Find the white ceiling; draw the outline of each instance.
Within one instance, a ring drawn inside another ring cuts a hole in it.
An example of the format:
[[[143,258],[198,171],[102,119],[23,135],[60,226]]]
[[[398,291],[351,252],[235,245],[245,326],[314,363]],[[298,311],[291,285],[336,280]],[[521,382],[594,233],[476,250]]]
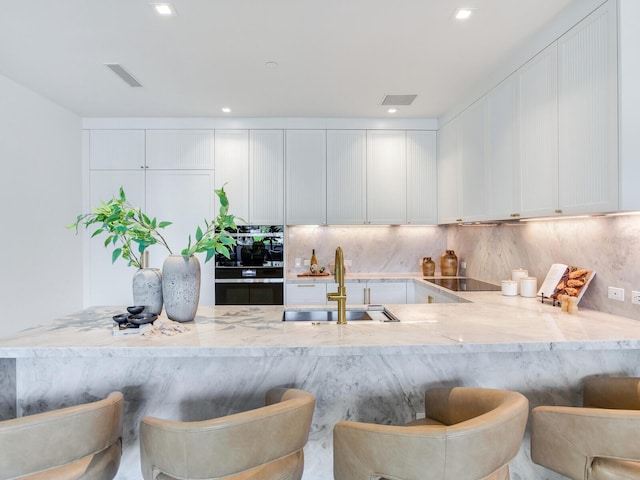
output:
[[[84,117],[220,117],[223,105],[232,108],[231,117],[389,117],[380,103],[385,94],[418,94],[410,107],[400,107],[395,116],[405,118],[435,118],[441,116],[556,15],[574,0],[171,0],[178,16],[158,17],[147,0],[0,0],[0,73]],[[143,84],[142,88],[130,88],[103,64],[120,63]],[[451,19],[458,6],[476,7],[473,18],[463,24]],[[276,70],[264,67],[270,60],[278,63]]]

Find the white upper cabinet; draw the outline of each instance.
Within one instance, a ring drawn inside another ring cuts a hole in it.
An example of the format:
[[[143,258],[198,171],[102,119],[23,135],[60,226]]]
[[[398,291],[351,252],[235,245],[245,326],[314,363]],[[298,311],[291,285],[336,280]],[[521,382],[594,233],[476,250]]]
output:
[[[521,165],[521,217],[549,216],[560,213],[558,203],[558,141],[557,76],[557,45],[553,43],[521,68],[517,73],[518,79],[519,99],[518,103]]]
[[[286,224],[291,225],[301,225],[308,224],[313,225],[326,224],[327,220],[327,180],[326,130],[287,130],[285,134],[286,192],[285,202],[286,206]]]
[[[375,224],[406,224],[406,131],[394,131],[376,130],[367,132],[367,209],[368,223]]]
[[[146,167],[150,169],[214,169],[214,130],[146,130]]]
[[[238,223],[249,220],[249,130],[215,130],[215,188],[219,189],[224,186],[225,192],[229,201],[229,213],[235,215]]]
[[[407,207],[407,224],[437,224],[437,148],[436,143],[437,135],[435,131],[406,131],[407,180],[406,195]]]
[[[578,24],[558,40],[558,89],[559,147],[559,206],[563,214],[574,214],[612,211],[618,209],[617,90],[617,77],[616,12],[614,5],[607,3]]]
[[[455,223],[461,221],[459,214],[459,208],[460,204],[459,197],[458,175],[459,169],[460,137],[460,118],[456,117],[448,123],[440,128],[438,132],[438,166],[437,177],[438,181],[437,185],[438,203],[438,223],[443,224]]]
[[[270,225],[284,225],[284,130],[250,130],[249,191],[250,195],[249,214],[249,222],[253,224]]]
[[[90,169],[123,170],[144,169],[145,165],[145,130],[91,130],[89,134],[89,143]]]
[[[482,221],[488,219],[488,208],[485,163],[485,136],[486,114],[486,99],[483,97],[462,113],[461,118],[460,146],[459,155],[459,182],[460,216],[464,222]]]
[[[327,134],[327,224],[361,224],[366,223],[366,177],[366,130],[328,130]]]
[[[518,137],[518,100],[516,74],[509,77],[488,94],[487,98],[486,151],[486,181],[489,218],[493,220],[516,219],[520,216],[520,159]]]

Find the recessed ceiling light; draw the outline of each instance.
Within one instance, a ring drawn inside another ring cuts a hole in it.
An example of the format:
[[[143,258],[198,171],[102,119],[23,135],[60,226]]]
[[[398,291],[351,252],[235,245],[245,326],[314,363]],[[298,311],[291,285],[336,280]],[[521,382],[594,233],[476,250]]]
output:
[[[269,61],[265,63],[265,67],[269,69],[274,69],[278,67],[278,63],[273,61]]]
[[[388,111],[388,113],[396,113],[397,111],[397,109],[395,108],[389,108]]]
[[[164,16],[170,16],[175,15],[175,10],[170,3],[154,3],[152,4],[157,14]]]
[[[455,11],[454,17],[458,20],[464,20],[468,19],[471,15],[472,13],[472,9],[468,8],[459,8]]]
[[[228,107],[224,107],[220,110],[222,110],[222,112],[226,113],[230,113],[231,111],[232,110]]]

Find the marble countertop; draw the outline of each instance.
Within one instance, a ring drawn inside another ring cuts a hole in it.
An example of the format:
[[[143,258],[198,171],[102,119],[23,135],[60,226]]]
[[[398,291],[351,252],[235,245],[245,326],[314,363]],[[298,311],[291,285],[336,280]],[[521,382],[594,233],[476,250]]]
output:
[[[539,299],[502,296],[500,292],[470,292],[457,294],[469,303],[386,305],[401,322],[355,321],[342,326],[329,321],[314,325],[310,322],[281,322],[283,306],[206,306],[200,308],[194,322],[186,323],[190,331],[171,336],[112,335],[113,315],[125,311],[118,307],[94,307],[8,337],[0,337],[0,358],[61,357],[197,357],[280,356],[390,355],[569,350],[611,350],[640,349],[640,322],[583,308],[576,314],[568,314],[548,303],[542,304]]]

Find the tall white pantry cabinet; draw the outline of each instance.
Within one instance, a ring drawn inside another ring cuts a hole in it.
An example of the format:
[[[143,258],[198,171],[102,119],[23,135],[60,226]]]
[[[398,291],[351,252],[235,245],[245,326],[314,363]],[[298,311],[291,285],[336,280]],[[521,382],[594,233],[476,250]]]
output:
[[[174,224],[161,231],[174,254],[187,247],[189,236],[194,237],[197,226],[204,226],[204,218],[209,219],[214,215],[213,131],[203,130],[91,130],[84,136],[89,145],[89,209],[118,195],[119,188],[123,187],[128,198],[133,206],[141,208],[148,215]],[[85,299],[85,305],[130,305],[132,301],[131,281],[135,267],[127,267],[123,259],[111,264],[111,248],[105,248],[101,236],[89,241],[88,278]],[[205,263],[201,256],[202,283],[200,304],[214,304],[213,271],[213,262]],[[160,268],[169,252],[158,246],[149,248],[149,267]]]

